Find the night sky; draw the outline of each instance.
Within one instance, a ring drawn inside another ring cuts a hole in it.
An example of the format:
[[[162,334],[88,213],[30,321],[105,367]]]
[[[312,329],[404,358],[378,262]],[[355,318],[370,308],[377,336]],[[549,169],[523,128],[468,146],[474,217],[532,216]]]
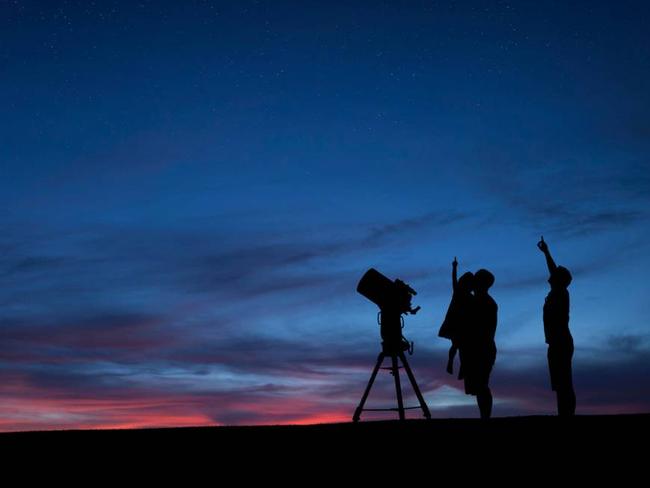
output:
[[[0,430],[326,422],[350,420],[380,349],[376,306],[355,292],[358,279],[370,266],[409,283],[419,292],[413,303],[423,310],[406,320],[405,335],[416,344],[410,361],[434,417],[479,416],[475,401],[444,369],[449,342],[436,337],[451,295],[451,261],[457,255],[461,271],[489,268],[497,278],[491,293],[499,305],[498,354],[491,381],[495,416],[555,413],[555,396],[549,386],[541,309],[548,289],[546,264],[535,244],[543,233],[557,262],[572,270],[570,326],[575,339],[574,374],[579,414],[650,412],[650,229],[650,5],[646,2],[232,1],[0,1],[0,6]],[[367,407],[393,406],[395,391],[388,374],[381,374]],[[405,386],[408,404],[418,404]]]

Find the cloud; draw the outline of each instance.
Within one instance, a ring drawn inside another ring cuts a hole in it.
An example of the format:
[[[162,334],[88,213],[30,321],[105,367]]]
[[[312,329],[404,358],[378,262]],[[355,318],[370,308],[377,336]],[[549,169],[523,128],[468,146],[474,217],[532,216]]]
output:
[[[14,261],[4,260],[3,267],[5,269],[0,270],[0,275],[6,279],[10,279],[14,276],[21,274],[35,274],[45,272],[55,272],[65,266],[66,260],[60,257],[42,256],[29,256],[24,258],[20,258]]]
[[[527,202],[520,205],[527,213],[530,219],[530,225],[535,225],[537,229],[546,229],[555,234],[566,237],[586,236],[607,231],[621,229],[644,222],[649,217],[644,210],[636,209],[632,210],[628,209],[614,210],[591,208],[585,206],[575,207],[570,204],[548,204]]]
[[[475,185],[506,207],[506,212],[499,212],[500,221],[512,219],[515,224],[566,237],[583,237],[600,233],[631,228],[635,225],[644,223],[648,218],[647,205],[650,192],[646,191],[649,171],[647,162],[639,163],[635,159],[608,164],[580,159],[559,150],[543,155],[521,148],[511,148],[509,153],[488,143],[480,144],[472,162],[475,167]]]
[[[594,350],[581,348],[579,344],[574,355],[573,366],[574,384],[578,401],[577,412],[584,414],[619,413],[631,413],[646,412],[650,410],[650,349],[638,347],[641,343],[648,344],[647,340],[637,338],[630,340],[625,336],[610,339]],[[522,404],[523,411],[543,411],[540,407],[555,409],[555,394],[550,389],[545,353],[545,349],[540,349],[538,360],[527,367],[515,366],[515,361],[508,362],[508,354],[497,360],[494,377],[495,392]],[[617,345],[633,343],[635,347],[631,351],[623,347],[612,347],[612,342]]]
[[[0,356],[4,362],[38,364],[39,362],[72,363],[92,360],[131,361],[144,356],[153,349],[177,342],[179,338],[175,336],[174,329],[164,323],[163,317],[128,313],[112,313],[100,315],[70,317],[15,319],[0,319]]]
[[[453,211],[445,212],[439,212],[430,212],[420,216],[411,218],[407,218],[393,223],[371,227],[369,234],[363,242],[366,243],[374,243],[378,240],[384,239],[396,235],[400,235],[407,231],[410,234],[418,231],[424,228],[434,228],[438,229],[462,222],[470,218],[469,214],[462,212]]]
[[[233,302],[257,300],[270,295],[289,297],[289,292],[298,303],[319,296],[332,297],[356,281],[360,270],[347,268],[343,261],[360,252],[369,252],[374,256],[389,246],[391,237],[401,235],[404,229],[411,231],[450,225],[468,218],[465,214],[432,212],[419,217],[404,219],[380,227],[367,223],[342,236],[339,231],[321,231],[325,238],[320,239],[296,229],[281,236],[266,235],[262,232],[233,235],[214,225],[173,230],[168,229],[101,226],[64,233],[44,228],[35,233],[23,228],[14,228],[7,236],[7,243],[20,243],[17,250],[5,256],[0,263],[0,274],[11,280],[11,287],[0,290],[0,302],[11,308],[26,310],[25,297],[31,295],[29,309],[36,304],[45,311],[51,305],[61,309],[58,313],[65,314],[97,308],[96,302],[107,302],[124,297],[166,295],[175,300],[190,296],[211,294]],[[140,303],[137,313],[160,313],[151,309],[158,304]],[[163,301],[162,307],[166,308],[172,303]]]
[[[345,258],[373,244],[378,251],[406,229],[422,231],[471,219],[463,213],[447,216],[435,212],[381,226],[366,225],[353,234],[323,242],[297,233],[282,236],[224,237],[218,228],[176,230],[98,228],[49,238],[57,253],[40,253],[39,239],[25,238],[1,263],[14,286],[0,290],[0,301],[7,304],[0,319],[0,408],[1,428],[30,428],[273,423],[348,420],[366,384],[379,347],[377,334],[356,338],[339,323],[332,334],[323,333],[328,320],[340,320],[342,313],[333,306],[351,295],[359,273]],[[647,410],[650,400],[636,392],[635,384],[646,384],[640,375],[626,382],[621,378],[629,367],[644,373],[645,338],[613,337],[603,350],[603,355],[624,351],[636,354],[633,362],[619,355],[608,363],[576,361],[576,382],[585,412]],[[514,351],[501,351],[494,374],[495,413],[553,413],[554,398],[548,387],[543,351],[534,367],[510,368],[523,362],[513,358]],[[442,341],[435,347],[419,342],[410,363],[435,415],[476,415],[470,399],[462,391],[462,383],[443,371],[446,355]],[[394,404],[394,386],[389,375],[381,374],[370,400],[374,407]],[[315,303],[333,311],[319,321],[323,328],[311,333],[309,323],[291,325],[291,317],[308,318]],[[545,275],[516,282],[499,282],[500,286],[544,285]],[[413,270],[414,277],[448,276],[448,269]],[[602,377],[602,384],[590,383],[591,374]],[[404,393],[414,401],[407,382]],[[625,391],[616,392],[617,384],[625,386]],[[37,296],[40,307],[31,305]],[[571,271],[582,273],[578,264]]]
[[[607,343],[611,349],[630,355],[635,355],[644,351],[650,344],[650,336],[637,334],[625,334],[623,335],[611,335],[608,339]]]
[[[115,357],[62,362],[58,364],[19,363],[5,360],[0,366],[0,380],[4,386],[0,396],[0,417],[8,419],[17,411],[26,412],[26,418],[11,424],[11,428],[79,427],[285,423],[348,420],[362,393],[376,358],[377,344],[372,339],[324,345],[306,340],[284,340],[271,336],[246,338],[227,336],[209,344],[189,341],[182,346],[164,342],[153,346],[155,354],[144,353],[138,362],[120,354],[121,346],[115,344]],[[598,352],[577,349],[574,368],[579,413],[616,413],[646,411],[650,408],[650,370],[650,352],[647,348],[647,337],[610,337]],[[555,398],[549,387],[544,347],[534,351],[500,350],[492,377],[492,386],[495,397],[495,415],[553,413]],[[409,361],[435,416],[475,416],[474,398],[463,395],[462,382],[444,372],[446,351],[419,344]],[[369,398],[369,408],[394,405],[394,386],[391,377],[382,371]],[[403,387],[407,404],[416,404],[409,384],[404,377]],[[529,357],[525,368],[515,357],[521,353]],[[87,345],[72,343],[83,349]]]

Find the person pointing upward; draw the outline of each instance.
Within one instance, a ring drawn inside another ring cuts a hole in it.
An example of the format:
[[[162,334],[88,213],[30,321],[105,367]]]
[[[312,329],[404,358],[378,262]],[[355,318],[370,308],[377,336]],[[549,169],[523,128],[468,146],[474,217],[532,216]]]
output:
[[[537,246],[545,256],[550,276],[548,280],[551,289],[546,298],[543,310],[543,317],[545,340],[548,345],[548,351],[547,356],[552,390],[556,392],[558,415],[563,417],[575,415],[576,401],[572,378],[572,360],[574,352],[574,341],[569,329],[569,316],[570,300],[568,288],[572,280],[571,274],[567,268],[556,265],[551,255],[547,244],[542,236]]]

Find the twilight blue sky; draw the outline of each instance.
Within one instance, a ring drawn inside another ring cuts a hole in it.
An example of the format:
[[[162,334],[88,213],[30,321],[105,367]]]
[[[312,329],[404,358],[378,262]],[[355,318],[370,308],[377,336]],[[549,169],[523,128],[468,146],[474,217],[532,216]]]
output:
[[[492,378],[496,415],[554,413],[554,398],[547,379],[541,309],[547,289],[545,262],[534,244],[543,233],[557,261],[573,271],[571,325],[576,344],[574,365],[579,414],[650,411],[649,239],[650,167],[650,9],[646,2],[221,1],[1,1],[0,11],[0,430],[54,428],[310,422],[348,420],[362,392],[379,347],[376,307],[355,292],[357,280],[371,265],[414,286],[422,312],[407,319],[405,334],[417,344],[411,363],[435,416],[477,416],[474,401],[444,369],[447,342],[435,337],[450,297],[450,262],[458,255],[461,271],[487,267],[497,276],[492,293],[499,305],[498,356]],[[369,403],[382,407],[393,399],[389,379],[381,377]]]

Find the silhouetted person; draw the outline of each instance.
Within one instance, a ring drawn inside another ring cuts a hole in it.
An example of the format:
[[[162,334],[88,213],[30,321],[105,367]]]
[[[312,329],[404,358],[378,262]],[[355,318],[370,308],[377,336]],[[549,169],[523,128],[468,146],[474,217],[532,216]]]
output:
[[[543,316],[545,339],[548,346],[548,361],[552,390],[556,391],[558,415],[563,416],[571,416],[575,415],[576,399],[572,379],[572,359],[574,351],[573,339],[569,329],[569,312],[570,304],[568,288],[572,280],[571,274],[565,267],[556,265],[551,255],[547,245],[542,237],[537,246],[545,255],[550,275],[548,280],[551,289],[546,298],[543,310]]]
[[[453,374],[453,364],[456,353],[458,351],[464,332],[469,328],[472,321],[473,303],[474,298],[472,294],[474,276],[470,271],[463,274],[459,280],[457,277],[457,271],[458,263],[455,257],[452,266],[452,298],[447,313],[437,335],[451,340],[451,344],[448,355],[448,361],[446,370],[449,374]],[[459,373],[459,379],[462,379],[462,369]]]
[[[474,274],[474,322],[468,342],[469,358],[470,364],[465,373],[466,392],[476,395],[481,418],[485,419],[490,418],[492,409],[492,395],[489,386],[489,378],[496,359],[497,351],[495,341],[498,308],[496,303],[487,291],[494,283],[495,279],[493,274],[487,270],[481,269]]]
[[[497,305],[487,292],[494,282],[494,276],[489,271],[482,269],[475,274],[468,272],[464,274],[457,280],[457,262],[455,258],[452,264],[452,281],[454,292],[447,314],[439,332],[439,336],[451,339],[452,343],[449,353],[447,372],[453,375],[453,360],[457,349],[460,354],[460,369],[458,378],[464,380],[465,393],[476,396],[481,418],[490,418],[492,407],[492,396],[489,387],[489,378],[496,356],[496,348],[494,340],[497,322]]]

